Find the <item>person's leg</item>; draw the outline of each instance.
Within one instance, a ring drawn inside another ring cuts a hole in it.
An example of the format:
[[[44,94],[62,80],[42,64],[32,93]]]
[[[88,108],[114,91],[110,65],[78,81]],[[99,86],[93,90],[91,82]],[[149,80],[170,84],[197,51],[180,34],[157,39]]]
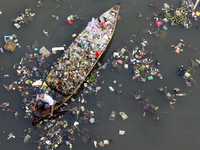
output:
[[[44,106],[44,103],[40,101],[37,102],[37,107],[39,110],[43,108],[42,107]]]
[[[45,112],[45,113],[49,113],[50,111],[51,106],[50,105],[46,103],[44,106]]]

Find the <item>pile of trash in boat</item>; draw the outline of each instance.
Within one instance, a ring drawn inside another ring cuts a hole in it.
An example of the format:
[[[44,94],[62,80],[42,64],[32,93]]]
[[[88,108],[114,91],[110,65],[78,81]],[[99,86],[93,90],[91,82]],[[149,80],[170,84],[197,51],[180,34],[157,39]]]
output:
[[[112,32],[113,32],[116,20],[115,17],[116,17],[116,13],[109,11],[104,14],[97,19],[93,18],[91,22],[90,21],[85,29],[75,40],[64,52],[63,56],[57,63],[54,67],[53,73],[50,76],[50,80],[48,80],[48,85],[49,85],[58,91],[66,95],[70,94],[82,81],[84,81],[89,72],[98,58],[104,51],[106,47],[112,36]]]
[[[35,15],[35,14],[30,8],[26,8],[23,13],[22,11],[20,16],[17,16],[17,18],[13,19],[14,25],[17,29],[20,28],[23,23],[29,24],[29,22],[33,22],[33,18]]]

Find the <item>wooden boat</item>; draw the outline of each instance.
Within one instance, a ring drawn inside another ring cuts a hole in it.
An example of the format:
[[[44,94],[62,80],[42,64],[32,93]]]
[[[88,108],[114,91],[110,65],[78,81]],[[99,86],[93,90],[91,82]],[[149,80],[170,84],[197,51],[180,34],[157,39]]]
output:
[[[95,60],[87,69],[87,71],[84,71],[85,73],[82,72],[82,78],[80,78],[76,87],[68,93],[63,91],[59,90],[52,84],[54,81],[52,78],[53,74],[57,71],[55,66],[54,65],[54,69],[52,69],[46,79],[41,88],[45,90],[46,92],[44,93],[47,93],[52,90],[53,90],[61,94],[62,95],[59,101],[58,99],[57,102],[54,107],[54,114],[57,113],[56,110],[69,100],[77,91],[81,86],[84,81],[85,81],[86,77],[90,74],[92,70],[95,66],[103,54],[106,50],[112,38],[113,37],[117,22],[119,10],[120,10],[120,3],[121,5],[120,1],[119,3],[101,15],[98,19],[99,22],[96,24],[100,24],[100,22],[99,18],[103,17],[104,19],[108,19],[104,17],[110,14],[114,16],[113,21],[111,24],[109,21],[108,25],[109,27],[106,26],[106,30],[105,28],[101,30],[106,31],[108,27],[109,32],[110,30],[109,38],[106,40],[104,40],[104,43],[100,43],[100,45],[104,45],[100,52],[99,50],[98,56]],[[64,54],[59,60],[57,63],[62,62],[63,62],[63,59],[66,53],[70,52],[71,53],[75,44],[78,44],[75,42],[73,42],[67,49]],[[50,114],[46,114],[42,115],[40,113],[39,117],[35,117],[37,116],[33,115],[32,122],[33,124],[36,123],[49,115]],[[81,36],[82,36],[86,33],[89,34],[88,31],[87,26],[77,37],[75,40],[76,41],[80,40]],[[90,41],[89,44],[94,43],[96,42],[94,41]],[[64,89],[67,88],[63,86],[62,88]],[[61,79],[59,78],[59,80],[63,80]],[[62,112],[57,112],[60,113]]]

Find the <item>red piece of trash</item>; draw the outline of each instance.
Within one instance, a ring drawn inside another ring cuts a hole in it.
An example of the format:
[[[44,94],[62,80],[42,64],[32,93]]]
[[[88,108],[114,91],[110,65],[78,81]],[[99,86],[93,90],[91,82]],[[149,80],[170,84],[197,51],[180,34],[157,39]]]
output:
[[[72,21],[68,20],[67,22],[69,25],[73,23]]]
[[[102,54],[100,52],[96,52],[96,56],[98,57]]]
[[[117,61],[119,64],[123,64],[123,61],[122,60],[118,60]]]
[[[158,20],[159,21],[157,21],[154,23],[158,26],[163,25],[163,22]]]
[[[23,86],[25,85],[23,85],[21,86],[24,91],[27,89]]]

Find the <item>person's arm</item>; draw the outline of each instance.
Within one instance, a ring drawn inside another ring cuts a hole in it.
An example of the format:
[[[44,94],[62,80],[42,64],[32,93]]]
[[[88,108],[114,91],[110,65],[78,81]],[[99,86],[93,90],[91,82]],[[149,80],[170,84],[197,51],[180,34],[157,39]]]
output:
[[[51,106],[51,109],[50,116],[53,116],[54,104]]]
[[[37,104],[37,100],[35,100],[35,103],[33,107],[33,111],[35,111],[35,108]]]

